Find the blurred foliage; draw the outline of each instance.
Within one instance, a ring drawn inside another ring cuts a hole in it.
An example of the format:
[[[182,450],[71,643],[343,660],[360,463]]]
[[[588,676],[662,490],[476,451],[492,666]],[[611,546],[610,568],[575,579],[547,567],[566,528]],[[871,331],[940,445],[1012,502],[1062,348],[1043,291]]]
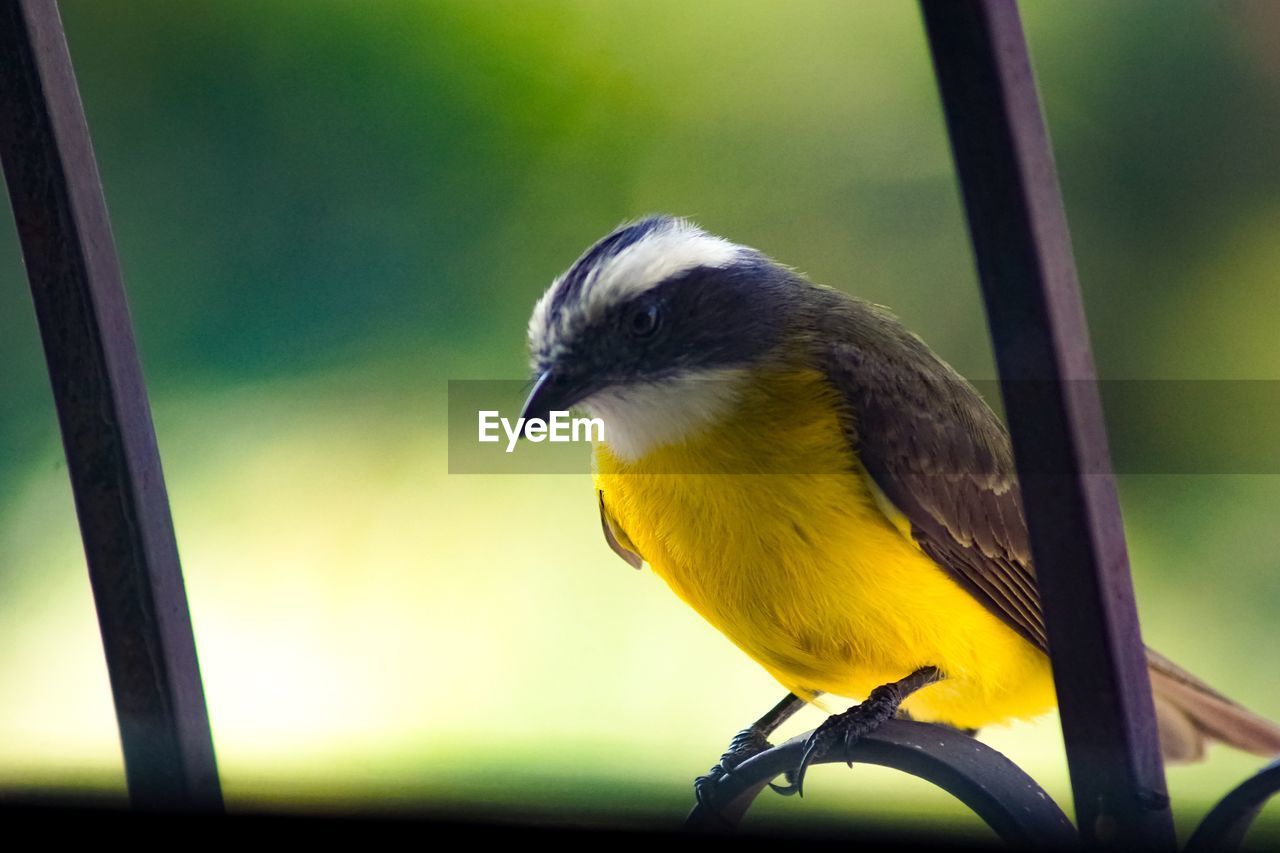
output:
[[[594,239],[622,220],[656,210],[678,213],[896,311],[967,376],[994,374],[937,97],[914,3],[793,2],[311,2],[62,0],[63,14],[104,181],[163,450],[229,802],[489,810],[561,820],[677,820],[688,804],[689,780],[713,761],[731,734],[778,698],[769,679],[651,578],[627,570],[605,550],[585,478],[449,476],[444,472],[445,380],[522,377],[524,322],[540,289]],[[1057,154],[1100,371],[1106,378],[1279,378],[1280,168],[1280,12],[1262,0],[1035,3],[1022,8]],[[110,702],[34,320],[7,211],[0,233],[0,783],[121,788]],[[1125,476],[1121,486],[1144,622],[1150,642],[1259,711],[1280,718],[1280,685],[1256,662],[1275,645],[1278,477]],[[864,769],[825,775],[805,803],[762,801],[760,820],[931,820],[981,830],[947,798],[891,773]],[[1053,717],[985,735],[1067,802],[1061,746]],[[1184,826],[1257,761],[1217,752],[1206,765],[1170,772],[1175,808]],[[1179,422],[1150,422],[1150,432],[1189,449],[1205,438]]]

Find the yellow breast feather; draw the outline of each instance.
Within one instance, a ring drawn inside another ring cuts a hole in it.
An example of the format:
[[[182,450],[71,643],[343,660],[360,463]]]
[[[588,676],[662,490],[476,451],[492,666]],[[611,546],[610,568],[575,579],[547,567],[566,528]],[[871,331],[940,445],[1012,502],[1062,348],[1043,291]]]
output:
[[[596,445],[596,485],[616,534],[692,607],[795,694],[810,697],[817,691],[856,698],[927,665],[937,666],[947,678],[912,695],[903,706],[914,718],[972,728],[1046,712],[1055,702],[1048,658],[969,594],[914,543],[908,522],[884,499],[860,465],[842,427],[835,394],[817,371],[779,371],[756,378],[730,416],[677,444],[659,448],[633,463],[617,458],[604,443]],[[742,428],[736,413],[750,413],[750,429]]]

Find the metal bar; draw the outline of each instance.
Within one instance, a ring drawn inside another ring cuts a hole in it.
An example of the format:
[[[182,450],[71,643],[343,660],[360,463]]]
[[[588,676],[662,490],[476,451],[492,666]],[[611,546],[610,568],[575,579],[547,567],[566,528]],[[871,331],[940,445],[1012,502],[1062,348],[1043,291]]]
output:
[[[1055,168],[1015,1],[1011,0],[922,0],[921,4],[975,252],[1018,469],[1046,623],[1077,814],[1083,840],[1092,845],[1172,849],[1175,845],[1150,689],[1088,335]]]
[[[116,709],[131,803],[136,807],[219,810],[222,802],[211,736],[171,517],[149,408],[98,173],[56,3],[52,0],[0,0],[0,151],[42,337],[75,499]]]
[[[1280,791],[1280,759],[1271,763],[1232,790],[1205,816],[1188,841],[1185,848],[1186,853],[1220,853],[1237,850],[1242,846],[1245,836],[1267,802]]]
[[[983,819],[1003,840],[1020,849],[1074,849],[1079,845],[1075,829],[1055,803],[1029,776],[1002,754],[961,732],[943,726],[893,719],[858,740],[847,754],[841,749],[818,757],[815,764],[855,762],[889,767],[931,782],[957,798]],[[808,732],[746,760],[716,785],[714,796],[718,808],[714,811],[698,804],[685,821],[686,830],[734,829],[756,797],[772,779],[798,765]]]

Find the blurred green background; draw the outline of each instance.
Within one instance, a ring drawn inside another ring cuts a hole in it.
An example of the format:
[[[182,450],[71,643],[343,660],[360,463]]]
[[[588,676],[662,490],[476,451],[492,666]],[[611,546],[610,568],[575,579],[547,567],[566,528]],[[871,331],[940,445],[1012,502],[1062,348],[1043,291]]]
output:
[[[780,698],[772,681],[651,576],[629,570],[604,545],[587,476],[460,476],[446,473],[446,380],[524,376],[524,326],[534,299],[589,243],[624,219],[655,211],[677,212],[844,289],[890,306],[966,376],[995,375],[919,13],[913,2],[310,2],[62,0],[63,16],[98,156],[154,407],[227,799],[231,808],[405,809],[514,815],[559,822],[677,824],[690,804],[690,779],[713,763],[731,734]],[[1280,379],[1280,6],[1263,2],[1091,2],[1022,4],[1058,160],[1099,367],[1110,378]],[[101,651],[43,361],[8,208],[4,208],[0,260],[0,794],[38,790],[122,791],[122,768]],[[1120,483],[1147,641],[1256,710],[1280,719],[1280,682],[1276,678],[1280,476],[1123,476]],[[943,794],[884,769],[821,768],[804,802],[765,797],[748,820],[758,826],[837,822],[948,827],[981,836],[985,828]],[[1056,716],[983,733],[1070,807]],[[1216,749],[1206,764],[1169,771],[1181,830],[1261,760]],[[1153,438],[1189,428],[1177,422],[1151,422]],[[811,710],[785,729],[797,733],[821,719]],[[1274,807],[1259,832],[1280,832]]]

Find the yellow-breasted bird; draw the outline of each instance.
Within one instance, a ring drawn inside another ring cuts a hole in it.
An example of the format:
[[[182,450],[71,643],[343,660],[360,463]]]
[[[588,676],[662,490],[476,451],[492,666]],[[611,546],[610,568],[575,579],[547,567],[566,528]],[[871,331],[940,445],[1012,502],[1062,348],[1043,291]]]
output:
[[[595,483],[605,536],[614,551],[637,568],[645,561],[678,595],[791,691],[786,699],[736,738],[706,783],[767,746],[769,732],[821,692],[868,700],[825,722],[811,737],[811,748],[852,741],[896,713],[969,730],[1047,711],[1056,704],[1041,610],[1010,443],[1004,427],[971,385],[885,309],[808,280],[755,250],[712,235],[681,219],[660,215],[625,225],[597,242],[551,285],[534,309],[528,335],[537,383],[525,406],[526,418],[577,407],[604,421],[604,438],[594,447]],[[1280,754],[1280,728],[1233,702],[1158,654],[1147,650],[1162,749],[1169,761],[1195,760],[1212,740],[1263,755]],[[794,776],[801,785],[809,751]]]

